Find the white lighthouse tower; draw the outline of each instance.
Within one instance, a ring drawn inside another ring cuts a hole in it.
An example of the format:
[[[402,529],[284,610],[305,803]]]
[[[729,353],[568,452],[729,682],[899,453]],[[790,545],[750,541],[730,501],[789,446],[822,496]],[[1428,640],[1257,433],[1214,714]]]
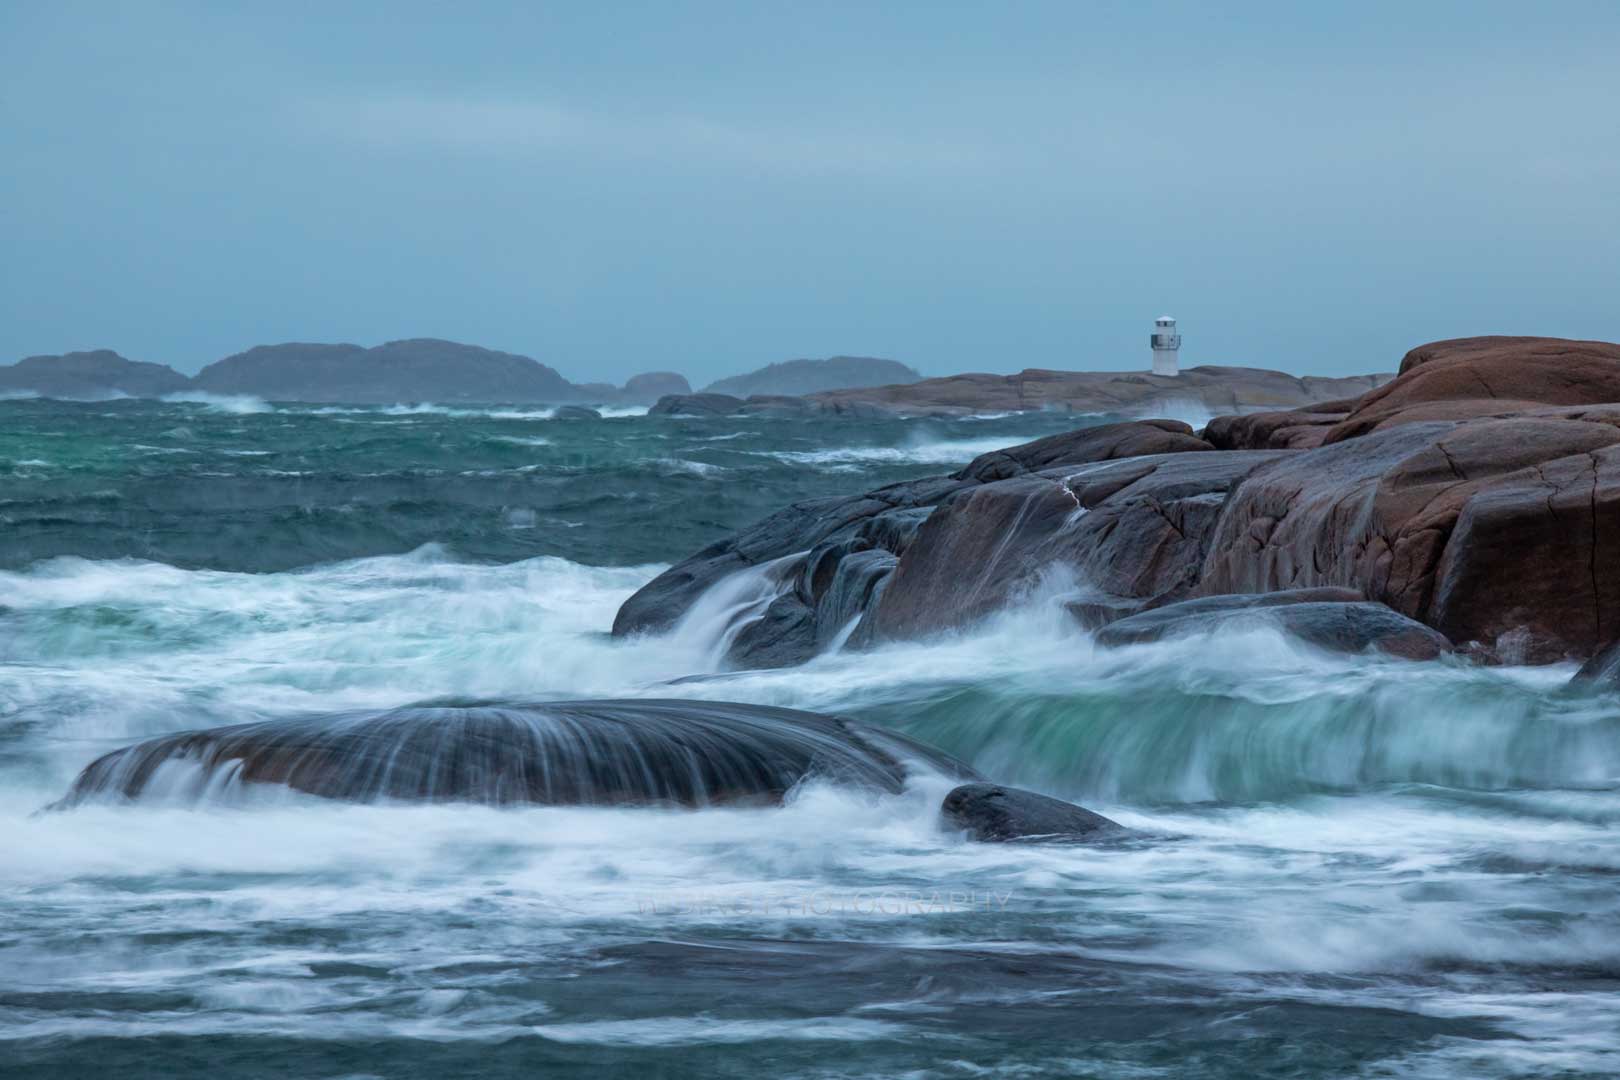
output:
[[[1178,351],[1181,344],[1181,336],[1178,331],[1175,318],[1166,315],[1157,318],[1150,339],[1152,351],[1152,372],[1156,375],[1174,377],[1178,375]]]

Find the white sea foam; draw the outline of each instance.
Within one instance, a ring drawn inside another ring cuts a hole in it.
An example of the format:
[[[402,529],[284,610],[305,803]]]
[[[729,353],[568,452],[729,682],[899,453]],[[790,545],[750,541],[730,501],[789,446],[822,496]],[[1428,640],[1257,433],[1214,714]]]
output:
[[[184,391],[164,395],[162,400],[173,403],[184,403],[201,405],[212,411],[238,415],[246,415],[272,412],[274,407],[262,399],[251,395],[222,395],[199,391]]]
[[[1136,410],[1132,417],[1136,419],[1167,419],[1183,421],[1196,431],[1205,427],[1216,414],[1202,399],[1185,397],[1168,397],[1156,400]]]
[[[741,612],[777,594],[770,567],[724,581],[671,633],[622,642],[603,635],[619,603],[661,568],[593,568],[546,557],[503,566],[468,565],[434,548],[269,576],[185,570],[148,562],[58,559],[0,575],[10,636],[0,671],[0,719],[31,723],[22,756],[0,761],[0,895],[49,898],[12,908],[0,954],[0,994],[89,988],[196,997],[205,1007],[162,1019],[163,1031],[276,1032],[307,1038],[509,1039],[524,1031],[556,1042],[619,1047],[911,1035],[843,1014],[724,1018],[688,1011],[557,1016],[451,971],[561,965],[586,941],[716,941],[746,961],[744,941],[808,940],[1053,956],[1196,977],[1220,1001],[1262,992],[1304,1003],[1486,1019],[1509,1032],[1530,1076],[1566,1052],[1603,1065],[1602,1029],[1615,1004],[1597,995],[1489,994],[1468,979],[1620,965],[1620,902],[1604,884],[1619,866],[1615,702],[1554,692],[1569,668],[1478,670],[1457,662],[1416,664],[1321,653],[1262,626],[1119,649],[1098,648],[1061,610],[1074,583],[1053,579],[1024,606],[938,640],[828,655],[798,669],[722,675],[718,657]],[[35,814],[93,756],[145,734],[310,710],[386,706],[441,695],[472,697],[676,696],[728,698],[904,721],[912,733],[947,745],[996,777],[1079,798],[1150,838],[1100,847],[971,844],[938,827],[944,779],[920,778],[897,796],[806,784],[780,809],[665,810],[332,804],[269,788],[232,809],[109,805]],[[151,1012],[18,1019],[30,1037],[140,1036],[158,1029]],[[983,890],[1007,897],[1005,909],[971,917],[850,903],[858,896]],[[334,963],[365,974],[315,978]],[[707,672],[714,681],[664,682]]]
[[[950,465],[967,463],[979,455],[1015,444],[1019,441],[1016,437],[994,436],[969,439],[921,439],[899,446],[849,446],[807,451],[750,451],[789,463],[833,467],[877,463]]]

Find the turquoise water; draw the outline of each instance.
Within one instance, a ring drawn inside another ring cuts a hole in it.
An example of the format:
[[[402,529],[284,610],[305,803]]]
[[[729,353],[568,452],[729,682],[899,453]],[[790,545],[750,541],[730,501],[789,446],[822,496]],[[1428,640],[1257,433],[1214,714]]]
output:
[[[626,642],[605,636],[619,602],[670,562],[789,501],[949,470],[986,450],[1088,421],[1045,415],[945,421],[553,420],[540,409],[322,409],[217,399],[180,403],[0,401],[0,1070],[8,1076],[483,1076],[620,1073],[633,1076],[1596,1077],[1620,1073],[1620,699],[1565,690],[1569,668],[1493,670],[1327,656],[1260,629],[1107,651],[1063,619],[1061,576],[1040,599],[949,639],[823,657],[799,669],[717,673],[712,625]],[[719,696],[843,713],[895,727],[969,759],[990,776],[1073,798],[1140,830],[1136,839],[1087,848],[972,845],[937,829],[938,781],[887,797],[810,786],[781,809],[678,811],[338,805],[269,790],[228,803],[101,806],[38,814],[94,756],[149,734],[326,709],[380,707],[438,697]]]

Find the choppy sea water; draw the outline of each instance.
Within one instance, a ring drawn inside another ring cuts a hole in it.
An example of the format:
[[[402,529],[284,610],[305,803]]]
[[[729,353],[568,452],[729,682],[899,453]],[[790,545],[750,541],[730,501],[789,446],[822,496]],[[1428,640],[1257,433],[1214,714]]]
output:
[[[1327,656],[1261,630],[1107,651],[1063,620],[1061,577],[1027,605],[951,639],[829,656],[785,672],[716,674],[713,625],[627,642],[605,636],[617,604],[667,563],[787,502],[946,470],[985,450],[1086,422],[1054,415],[944,421],[555,420],[539,409],[326,409],[207,399],[174,403],[0,401],[0,1069],[6,1076],[498,1076],[543,1073],[669,1076],[1534,1077],[1620,1074],[1620,698],[1567,691],[1568,668],[1490,670]],[[712,696],[842,713],[897,728],[968,759],[990,776],[1074,799],[1140,830],[1135,839],[1088,847],[974,845],[938,831],[939,781],[886,797],[810,786],[780,809],[677,811],[342,805],[267,791],[239,805],[104,805],[40,814],[92,757],[150,734],[326,709],[389,706],[443,695],[528,698]]]

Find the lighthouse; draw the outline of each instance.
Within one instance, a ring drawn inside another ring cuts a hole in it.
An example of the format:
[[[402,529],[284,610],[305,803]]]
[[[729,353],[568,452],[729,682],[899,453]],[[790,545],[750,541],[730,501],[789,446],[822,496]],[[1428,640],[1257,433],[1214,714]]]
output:
[[[1155,326],[1150,338],[1152,353],[1152,372],[1156,375],[1174,377],[1178,375],[1178,351],[1182,340],[1176,326],[1176,320],[1169,316],[1161,316],[1155,320]]]

